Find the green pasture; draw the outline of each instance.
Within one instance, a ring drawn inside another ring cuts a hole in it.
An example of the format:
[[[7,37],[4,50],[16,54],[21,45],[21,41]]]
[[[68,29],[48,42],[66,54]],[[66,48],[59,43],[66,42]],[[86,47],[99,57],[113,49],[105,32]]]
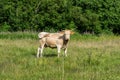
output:
[[[71,36],[71,39],[69,43],[68,50],[68,57],[64,57],[63,55],[63,51],[61,52],[60,57],[59,59],[57,56],[57,49],[52,49],[48,48],[44,49],[43,54],[43,58],[36,58],[37,48],[39,45],[38,41],[37,34],[36,32],[15,32],[11,33],[7,32],[1,32],[0,35],[0,80],[120,80],[120,36],[108,35],[99,35],[101,36],[90,35],[86,34],[86,35],[75,34]]]

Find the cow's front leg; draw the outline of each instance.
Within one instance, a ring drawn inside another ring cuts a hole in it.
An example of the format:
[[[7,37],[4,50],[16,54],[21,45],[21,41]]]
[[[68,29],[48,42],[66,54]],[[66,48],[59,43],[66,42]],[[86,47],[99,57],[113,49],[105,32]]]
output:
[[[60,55],[61,46],[59,46],[61,45],[57,46],[58,52],[58,59]]]
[[[65,48],[64,51],[65,56],[67,57],[67,48]]]

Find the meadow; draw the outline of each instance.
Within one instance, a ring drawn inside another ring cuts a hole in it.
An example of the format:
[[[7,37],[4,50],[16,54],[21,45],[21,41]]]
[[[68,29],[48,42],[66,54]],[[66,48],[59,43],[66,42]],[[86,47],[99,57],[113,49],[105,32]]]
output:
[[[6,32],[1,32],[0,35],[0,80],[120,80],[120,36],[110,35],[102,35],[98,36],[86,34],[86,35],[77,34],[77,33],[71,36],[71,39],[69,43],[68,50],[68,57],[64,57],[63,55],[63,51],[61,52],[60,57],[59,59],[57,56],[57,50],[48,48],[44,49],[43,54],[43,58],[36,58],[37,49],[39,45],[37,36],[37,32],[12,32],[14,33]]]

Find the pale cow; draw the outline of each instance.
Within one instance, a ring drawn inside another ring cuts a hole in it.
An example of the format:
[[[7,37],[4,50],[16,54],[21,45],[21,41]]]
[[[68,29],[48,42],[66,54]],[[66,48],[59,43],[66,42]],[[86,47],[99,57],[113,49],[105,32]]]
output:
[[[39,40],[40,39],[44,37],[48,34],[50,33],[46,32],[40,32],[38,35]]]
[[[39,56],[42,57],[42,55],[44,47],[57,48],[58,52],[58,56],[59,58],[60,50],[63,49],[64,49],[64,53],[66,57],[67,55],[67,46],[70,39],[70,34],[71,34],[75,33],[70,30],[64,30],[58,33],[51,33],[43,32],[38,34],[39,38],[40,38],[39,41],[40,46],[38,47],[37,56],[38,58]]]

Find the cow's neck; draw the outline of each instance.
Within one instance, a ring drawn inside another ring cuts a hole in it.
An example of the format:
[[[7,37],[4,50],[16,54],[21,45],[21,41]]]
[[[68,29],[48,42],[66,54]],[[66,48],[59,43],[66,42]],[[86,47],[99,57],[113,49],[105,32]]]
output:
[[[63,39],[63,45],[67,45],[67,44],[69,40],[67,39],[66,41],[65,35],[64,33],[63,37],[64,41]]]
[[[67,46],[69,40],[63,40],[63,46]]]

